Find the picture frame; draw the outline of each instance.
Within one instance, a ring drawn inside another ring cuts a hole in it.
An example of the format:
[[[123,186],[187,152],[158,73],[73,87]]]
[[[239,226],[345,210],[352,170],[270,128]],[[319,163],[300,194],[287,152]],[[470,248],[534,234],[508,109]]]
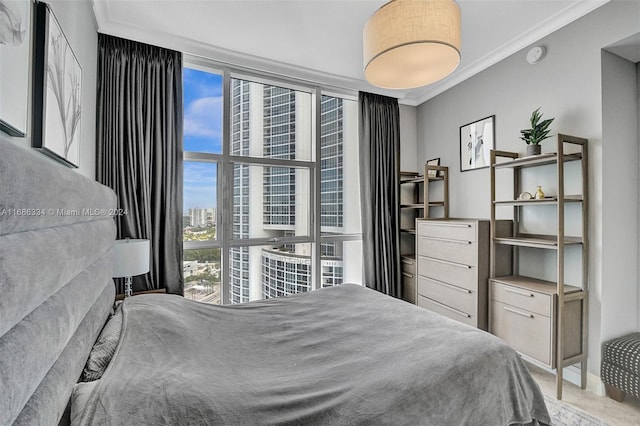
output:
[[[435,178],[441,175],[443,173],[437,170],[428,170],[427,173],[427,177],[430,178]],[[440,158],[436,158],[427,161],[425,165],[438,166],[440,165]]]
[[[495,114],[476,121],[460,126],[460,168],[461,172],[489,167],[490,165],[490,151],[495,148]]]
[[[81,93],[82,71],[79,63],[61,27],[47,3],[38,2],[35,6],[34,35],[33,107],[32,146],[52,158],[70,167],[79,167],[79,148],[81,137]]]
[[[2,15],[0,21],[0,94],[0,131],[15,137],[23,137],[27,135],[29,89],[30,77],[31,28],[32,14],[32,0],[0,0],[0,8]]]

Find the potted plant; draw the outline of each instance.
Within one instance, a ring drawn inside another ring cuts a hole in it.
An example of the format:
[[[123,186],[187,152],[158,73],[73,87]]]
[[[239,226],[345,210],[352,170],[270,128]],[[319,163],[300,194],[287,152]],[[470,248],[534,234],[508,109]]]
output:
[[[550,134],[549,125],[553,122],[554,118],[544,120],[540,121],[543,114],[539,112],[541,107],[540,107],[533,111],[530,120],[531,128],[520,130],[522,136],[519,138],[526,142],[527,146],[527,155],[537,155],[541,153],[541,148],[539,144],[545,139],[549,138],[549,132]]]

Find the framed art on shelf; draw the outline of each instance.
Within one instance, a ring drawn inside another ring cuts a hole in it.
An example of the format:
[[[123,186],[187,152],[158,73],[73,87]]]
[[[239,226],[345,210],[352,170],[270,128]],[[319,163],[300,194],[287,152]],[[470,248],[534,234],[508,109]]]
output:
[[[12,136],[21,137],[26,136],[28,109],[29,83],[30,46],[31,42],[31,16],[32,0],[0,0],[0,130]]]
[[[47,4],[43,3],[36,3],[35,10],[33,112],[33,125],[32,146],[58,161],[70,167],[78,167],[81,130],[80,126],[81,110],[81,68],[58,22]]]
[[[435,166],[439,166],[440,164],[440,158],[436,158],[434,159],[428,160],[425,165]],[[436,170],[428,170],[428,174],[427,177],[430,178],[435,178],[440,175],[442,175],[442,173]]]
[[[490,151],[495,148],[495,115],[493,115],[464,125],[460,127],[460,167],[461,171],[467,171],[490,166]]]

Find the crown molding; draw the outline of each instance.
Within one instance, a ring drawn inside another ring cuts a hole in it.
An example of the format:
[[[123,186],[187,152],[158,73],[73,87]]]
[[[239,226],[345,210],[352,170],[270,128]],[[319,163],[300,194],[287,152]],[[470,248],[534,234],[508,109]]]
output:
[[[427,87],[415,90],[410,95],[416,106],[438,95],[482,71],[514,54],[594,10],[609,2],[611,0],[575,0],[571,4],[520,36],[504,44],[478,60],[460,70],[455,71],[451,76]]]
[[[92,0],[93,7],[99,32],[180,51],[191,56],[213,60],[217,63],[234,67],[238,67],[264,74],[270,74],[295,80],[310,85],[319,85],[330,88],[334,88],[341,92],[355,94],[358,90],[397,98],[402,105],[417,106],[438,95],[519,51],[607,3],[612,0],[576,0],[532,29],[497,48],[473,63],[455,71],[448,77],[426,87],[408,90],[392,90],[378,88],[361,79],[341,76],[238,52],[214,46],[195,40],[159,32],[150,32],[139,27],[115,21],[110,13],[108,1]]]
[[[93,5],[99,32],[104,34],[111,35],[182,52],[189,58],[190,57],[200,64],[209,60],[212,64],[216,64],[276,77],[290,79],[306,85],[319,86],[334,90],[339,93],[346,93],[357,96],[357,91],[364,91],[383,95],[403,99],[408,95],[408,91],[383,89],[371,85],[363,79],[350,78],[252,55],[242,53],[211,45],[200,41],[155,31],[150,31],[114,20],[110,17],[108,2],[97,0],[93,0]]]

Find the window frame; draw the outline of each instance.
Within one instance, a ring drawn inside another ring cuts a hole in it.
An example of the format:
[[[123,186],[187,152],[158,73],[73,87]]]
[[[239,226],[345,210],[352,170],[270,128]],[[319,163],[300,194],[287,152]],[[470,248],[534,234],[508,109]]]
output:
[[[220,304],[225,305],[230,303],[230,262],[231,248],[273,245],[274,242],[285,244],[311,244],[311,291],[322,288],[322,267],[321,244],[325,242],[358,241],[362,240],[362,233],[337,234],[323,237],[321,227],[321,137],[322,131],[321,108],[322,96],[338,97],[350,101],[357,100],[357,92],[322,86],[312,82],[283,77],[266,72],[259,72],[203,58],[185,54],[183,58],[183,67],[221,75],[223,88],[222,125],[222,154],[211,153],[183,151],[183,161],[211,162],[217,164],[216,239],[202,242],[183,242],[183,250],[213,248],[220,248],[221,289]],[[311,160],[295,160],[231,155],[232,79],[240,79],[261,84],[272,85],[311,94]],[[308,234],[304,235],[273,238],[233,238],[233,200],[234,168],[236,164],[267,167],[287,167],[300,168],[309,170],[309,189]]]

